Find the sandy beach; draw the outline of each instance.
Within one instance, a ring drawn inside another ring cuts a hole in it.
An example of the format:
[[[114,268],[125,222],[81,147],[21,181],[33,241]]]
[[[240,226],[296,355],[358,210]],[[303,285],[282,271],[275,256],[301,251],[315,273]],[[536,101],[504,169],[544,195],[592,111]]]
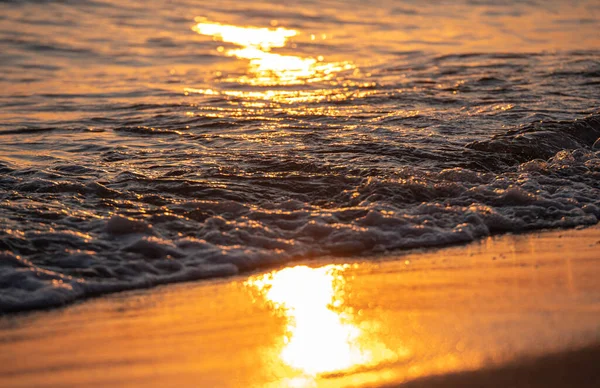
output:
[[[221,387],[260,386],[394,386],[419,387],[494,386],[543,387],[598,386],[600,353],[600,288],[597,280],[600,273],[600,227],[578,230],[556,231],[494,237],[464,246],[399,254],[375,260],[367,259],[307,262],[247,276],[158,287],[154,289],[120,293],[86,301],[60,309],[0,317],[0,387],[102,386]]]

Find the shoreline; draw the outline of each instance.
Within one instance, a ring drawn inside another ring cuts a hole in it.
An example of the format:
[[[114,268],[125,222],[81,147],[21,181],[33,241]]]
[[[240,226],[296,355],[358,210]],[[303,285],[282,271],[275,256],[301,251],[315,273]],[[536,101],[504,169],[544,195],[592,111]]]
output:
[[[465,245],[389,254],[376,259],[364,257],[291,263],[287,266],[225,278],[173,284],[94,297],[58,309],[24,312],[0,317],[0,385],[5,387],[74,385],[167,386],[194,386],[194,382],[223,386],[349,386],[450,386],[491,385],[513,375],[513,382],[529,381],[527,386],[562,386],[555,365],[576,362],[580,367],[564,374],[569,382],[578,375],[597,383],[598,379],[590,365],[600,360],[600,286],[596,281],[600,272],[600,226],[582,229],[558,230],[492,237]]]
[[[36,304],[18,309],[7,309],[0,312],[0,317],[25,315],[31,313],[46,312],[68,308],[74,305],[85,303],[92,300],[122,293],[151,291],[156,288],[173,286],[190,283],[228,281],[252,276],[256,274],[264,273],[298,265],[322,265],[326,263],[367,262],[396,261],[405,256],[431,256],[437,252],[476,245],[486,240],[502,238],[506,236],[515,236],[513,237],[559,232],[565,232],[590,229],[600,229],[600,223],[592,225],[580,225],[574,228],[562,229],[537,229],[516,233],[512,232],[497,234],[493,234],[483,238],[477,238],[469,242],[459,242],[441,245],[402,249],[376,254],[369,253],[362,255],[319,256],[306,259],[295,259],[279,263],[268,263],[249,270],[241,270],[236,273],[217,275],[210,275],[188,278],[185,274],[177,277],[176,280],[164,280],[154,279],[147,282],[151,285],[141,286],[133,284],[129,286],[107,286],[106,289],[115,288],[111,291],[101,290],[86,291],[86,295],[69,298],[62,302],[53,302],[46,306],[40,307]],[[99,289],[103,288],[101,283]]]

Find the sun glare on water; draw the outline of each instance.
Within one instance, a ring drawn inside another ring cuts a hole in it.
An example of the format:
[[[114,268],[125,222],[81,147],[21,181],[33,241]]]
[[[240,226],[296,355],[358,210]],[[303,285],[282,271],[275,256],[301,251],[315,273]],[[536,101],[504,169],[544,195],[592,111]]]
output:
[[[286,325],[283,345],[278,354],[279,359],[286,365],[300,372],[304,382],[313,380],[320,375],[332,374],[378,364],[395,357],[394,353],[364,330],[363,325],[358,325],[352,313],[345,311],[344,305],[344,288],[345,280],[342,274],[346,267],[342,265],[330,265],[320,268],[313,268],[302,266],[288,268],[258,277],[251,278],[245,285],[253,288],[278,312],[285,316]]]
[[[226,50],[220,47],[218,52],[223,52],[224,55],[249,61],[248,74],[238,78],[236,81],[240,83],[261,86],[296,85],[330,80],[334,78],[337,73],[355,68],[352,64],[347,62],[325,62],[322,57],[313,58],[296,55],[285,55],[271,52],[275,48],[281,48],[285,46],[289,38],[298,35],[298,31],[284,28],[244,27],[211,22],[203,18],[196,18],[197,24],[191,28],[199,34],[212,37],[216,40],[232,44],[239,47]]]

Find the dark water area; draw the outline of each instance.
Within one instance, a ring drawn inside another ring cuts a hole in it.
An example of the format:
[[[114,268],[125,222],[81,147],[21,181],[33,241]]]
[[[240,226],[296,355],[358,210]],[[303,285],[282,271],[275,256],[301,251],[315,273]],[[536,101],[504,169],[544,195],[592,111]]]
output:
[[[308,258],[383,254],[395,250],[465,243],[493,234],[597,224],[600,214],[600,3],[594,1],[506,2],[450,1],[428,6],[415,1],[300,1],[288,6],[275,2],[124,2],[98,1],[2,1],[0,9],[0,312],[56,306],[92,295],[173,282],[223,276]]]

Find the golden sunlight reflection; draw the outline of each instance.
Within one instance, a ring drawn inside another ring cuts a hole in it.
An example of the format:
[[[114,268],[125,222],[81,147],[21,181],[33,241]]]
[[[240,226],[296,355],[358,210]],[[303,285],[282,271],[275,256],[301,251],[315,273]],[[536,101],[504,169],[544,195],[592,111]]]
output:
[[[220,46],[217,50],[225,55],[249,61],[249,75],[242,76],[235,80],[240,83],[260,86],[295,85],[331,80],[341,71],[355,69],[350,62],[324,62],[324,58],[320,56],[316,58],[293,55],[284,55],[271,52],[272,48],[283,48],[289,38],[297,35],[298,31],[280,27],[276,28],[244,27],[222,24],[208,21],[204,18],[196,18],[197,24],[191,28],[201,35],[211,36],[216,40],[233,44],[240,48],[226,50]]]
[[[283,314],[286,320],[286,333],[283,339],[283,345],[279,353],[280,360],[286,365],[301,372],[303,378],[314,378],[318,375],[336,373],[374,365],[397,359],[397,355],[386,347],[383,343],[376,340],[366,324],[357,324],[351,309],[344,309],[344,290],[345,280],[342,273],[348,266],[340,265],[330,265],[320,268],[313,268],[302,266],[288,268],[250,279],[246,284],[259,292],[276,311]]]

